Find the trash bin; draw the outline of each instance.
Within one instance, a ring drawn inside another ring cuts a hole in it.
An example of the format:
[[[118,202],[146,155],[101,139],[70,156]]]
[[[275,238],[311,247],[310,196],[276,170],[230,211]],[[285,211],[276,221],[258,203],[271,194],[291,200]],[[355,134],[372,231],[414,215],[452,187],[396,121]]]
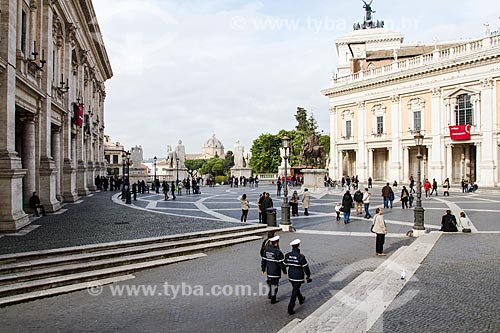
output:
[[[267,225],[270,227],[277,227],[276,216],[276,209],[274,208],[268,208],[266,212],[267,216]]]

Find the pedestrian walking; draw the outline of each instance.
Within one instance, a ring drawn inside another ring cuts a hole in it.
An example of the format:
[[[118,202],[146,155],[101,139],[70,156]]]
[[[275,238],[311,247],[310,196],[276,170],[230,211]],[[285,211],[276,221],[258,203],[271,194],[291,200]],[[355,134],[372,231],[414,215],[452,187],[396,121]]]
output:
[[[409,193],[416,193],[414,188],[415,184],[415,181],[413,175],[411,175],[410,178],[410,183],[409,185],[410,189]]]
[[[269,231],[268,234],[267,238],[264,240],[261,246],[260,253],[261,258],[265,257],[265,252],[267,248],[271,245],[270,239],[271,239],[275,237],[275,231]]]
[[[240,200],[242,212],[241,218],[241,222],[247,222],[247,218],[249,209],[249,202],[246,194],[243,194]]]
[[[375,217],[374,218],[372,226],[372,232],[376,233],[376,255],[381,256],[386,256],[386,255],[383,251],[383,246],[385,242],[385,237],[387,233],[387,229],[383,215],[383,209],[381,208],[377,208]]]
[[[406,186],[403,186],[401,193],[401,197],[400,197],[402,205],[402,209],[408,209],[409,192],[408,191],[406,188]]]
[[[170,186],[172,196],[172,200],[176,200],[176,194],[175,196],[176,188],[174,181],[171,182],[171,188]]]
[[[432,186],[432,190],[430,194],[431,197],[434,192],[436,196],[438,196],[437,187],[438,189],[438,184],[435,178],[433,180]]]
[[[284,257],[283,253],[279,250],[279,236],[272,237],[270,240],[271,245],[266,249],[263,257],[261,263],[262,274],[265,275],[267,271],[267,282],[269,289],[268,297],[271,301],[271,304],[274,304],[278,302],[277,297],[278,288],[281,277],[281,273],[286,274],[286,268],[284,264]]]
[[[449,178],[446,178],[443,184],[443,196],[449,196],[450,182]]]
[[[307,216],[309,215],[308,208],[309,210],[310,202],[310,194],[307,188],[305,190],[304,188],[304,193],[302,199],[302,207],[304,210],[304,215]]]
[[[372,177],[369,177],[368,180],[368,188],[373,188],[373,182]]]
[[[345,192],[345,193],[342,200],[342,211],[344,215],[344,223],[347,224],[350,222],[350,212],[354,205],[353,199],[349,191],[349,190]]]
[[[365,213],[365,214],[364,218],[368,218],[367,219],[371,218],[371,214],[370,214],[369,210],[371,195],[368,188],[365,188],[365,192],[363,194],[363,202]]]
[[[341,202],[337,202],[335,207],[336,217],[336,221],[340,221],[340,216],[342,209],[342,204]]]
[[[299,301],[299,304],[303,304],[306,298],[302,294],[300,290],[302,284],[306,281],[309,283],[312,281],[311,274],[306,258],[301,252],[300,248],[301,240],[299,239],[294,239],[290,244],[292,247],[292,251],[286,254],[284,262],[286,267],[288,268],[288,274],[289,280],[292,286],[292,291],[290,301],[288,305],[288,314],[291,315],[295,314],[294,308],[295,308],[297,297]]]
[[[431,184],[428,179],[426,179],[423,185],[424,187],[425,194],[427,199],[430,199],[430,193],[432,185]]]
[[[168,194],[169,192],[169,185],[166,181],[165,183],[164,181],[163,186],[164,199],[166,202],[169,198]]]
[[[383,205],[384,208],[389,208],[389,203],[391,195],[392,192],[393,194],[393,191],[388,182],[382,189]]]
[[[355,203],[356,215],[362,215],[363,213],[363,193],[358,189],[355,193],[353,198]]]
[[[297,191],[294,191],[291,198],[289,203],[290,203],[291,208],[292,216],[299,216],[298,211],[298,207],[299,197],[297,193]]]

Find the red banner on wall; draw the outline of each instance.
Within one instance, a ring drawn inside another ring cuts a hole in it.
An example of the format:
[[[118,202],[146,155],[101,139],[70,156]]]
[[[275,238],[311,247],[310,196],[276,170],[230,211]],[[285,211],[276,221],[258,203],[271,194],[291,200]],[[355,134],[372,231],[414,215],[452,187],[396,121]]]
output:
[[[471,126],[470,124],[467,124],[463,125],[449,126],[451,140],[467,140],[471,138],[470,134]]]
[[[76,104],[76,110],[75,119],[74,121],[77,126],[81,127],[83,126],[84,116],[84,104],[78,103],[80,104]]]

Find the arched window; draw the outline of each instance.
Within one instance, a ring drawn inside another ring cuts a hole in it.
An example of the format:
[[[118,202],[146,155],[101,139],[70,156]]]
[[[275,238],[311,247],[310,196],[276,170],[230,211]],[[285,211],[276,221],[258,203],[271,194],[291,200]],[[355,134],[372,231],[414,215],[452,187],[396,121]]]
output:
[[[473,105],[471,101],[471,95],[467,94],[462,94],[457,97],[457,103],[455,107],[455,121],[457,125],[473,124]]]

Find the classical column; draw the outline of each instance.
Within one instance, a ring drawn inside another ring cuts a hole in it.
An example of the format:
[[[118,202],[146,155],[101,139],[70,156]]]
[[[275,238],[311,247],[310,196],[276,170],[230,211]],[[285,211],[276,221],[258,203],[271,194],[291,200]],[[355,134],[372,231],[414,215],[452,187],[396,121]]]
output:
[[[366,116],[365,103],[363,102],[358,103],[357,118],[356,120],[357,124],[357,132],[356,137],[358,144],[358,149],[356,153],[356,173],[359,177],[361,181],[367,181],[368,176],[367,175],[366,150]]]
[[[338,177],[336,178],[340,179],[344,176],[343,163],[343,152],[342,150],[338,150]]]
[[[449,178],[451,183],[452,179],[453,181],[453,178],[459,178],[457,177],[453,177],[453,146],[452,144],[448,144],[446,147],[446,173],[445,178]]]
[[[89,192],[87,185],[87,165],[85,160],[86,156],[85,152],[84,133],[83,129],[81,127],[77,133],[77,158],[78,162],[77,163],[77,191],[79,196],[88,196]]]
[[[28,224],[30,220],[23,209],[23,178],[26,172],[22,167],[22,163],[15,150],[15,123],[16,109],[15,105],[16,93],[16,58],[17,28],[17,1],[0,1],[0,10],[1,14],[0,25],[0,38],[1,42],[0,53],[0,57],[7,61],[5,68],[0,65],[0,190],[0,231],[14,231]]]
[[[47,212],[53,212],[59,210],[61,206],[56,197],[56,181],[57,175],[55,162],[52,156],[52,146],[51,142],[52,138],[52,84],[54,80],[53,71],[55,65],[49,56],[45,69],[42,73],[42,88],[45,94],[44,98],[39,100],[38,104],[39,120],[38,124],[39,128],[39,148],[38,150],[40,158],[39,163],[39,180],[37,183],[40,200]],[[42,22],[42,30],[47,33],[42,34],[40,44],[46,50],[47,54],[51,55],[54,48],[53,37],[53,11],[50,3],[44,2],[42,11],[43,15]]]
[[[368,148],[368,177],[371,177],[373,180],[374,178],[374,149],[370,148],[369,150]]]
[[[330,107],[330,155],[329,176],[333,179],[338,179],[338,162],[337,139],[337,122],[336,120],[337,116],[337,112],[335,107]],[[101,155],[104,156],[104,154]]]
[[[392,96],[391,101],[392,101],[391,108],[391,133],[387,133],[391,138],[391,146],[389,150],[390,157],[389,160],[389,174],[391,175],[391,179],[389,179],[391,182],[395,180],[400,184],[402,179],[401,154],[401,139],[400,118],[400,96]]]
[[[442,162],[444,159],[443,143],[442,145],[441,140],[444,136],[443,127],[441,123],[441,88],[437,88],[432,90],[431,105],[431,131],[430,135],[432,139],[432,153],[429,151],[428,158],[429,167],[432,178],[435,178],[438,183],[442,183],[443,181],[444,166]]]
[[[61,131],[60,127],[52,127],[52,157],[54,160],[56,168],[56,197],[60,201],[62,201],[61,182],[61,176],[62,172],[61,167]]]
[[[92,135],[88,135],[87,138],[87,186],[90,191],[96,191],[97,189],[96,185],[95,184],[96,170],[97,165],[98,164],[94,163],[93,142],[92,144],[93,137]],[[93,120],[88,120],[91,121]]]
[[[409,155],[410,147],[403,147],[403,177],[402,181],[407,182],[405,181],[409,181],[410,175],[410,157]]]
[[[494,133],[496,130],[496,125],[498,121],[494,113],[496,100],[494,96],[493,89],[495,81],[491,78],[488,78],[481,81],[481,92],[480,109],[482,117],[479,125],[482,146],[481,147],[481,154],[477,155],[476,163],[477,169],[477,181],[479,186],[494,186],[496,179],[495,174],[495,170],[498,166],[498,161],[494,161],[495,152],[493,151],[497,149],[497,144],[494,138]]]
[[[474,143],[476,150],[476,154],[475,158],[476,162],[476,171],[475,178],[476,178],[475,182],[479,185],[484,184],[481,186],[487,186],[489,187],[494,185],[494,183],[493,182],[489,183],[484,179],[490,176],[494,176],[483,172],[484,165],[482,164],[483,158],[484,149],[483,148],[482,142],[477,142],[475,143]],[[470,160],[474,159],[473,155]],[[472,167],[471,169],[471,175],[472,173]]]
[[[23,148],[22,146],[23,151],[22,158],[23,168],[26,169],[26,174],[24,178],[24,186],[23,191],[24,203],[24,207],[26,211],[31,211],[29,204],[29,200],[35,190],[36,192],[36,167],[35,144],[35,122],[33,117],[27,117],[23,119],[23,135],[22,140]]]

